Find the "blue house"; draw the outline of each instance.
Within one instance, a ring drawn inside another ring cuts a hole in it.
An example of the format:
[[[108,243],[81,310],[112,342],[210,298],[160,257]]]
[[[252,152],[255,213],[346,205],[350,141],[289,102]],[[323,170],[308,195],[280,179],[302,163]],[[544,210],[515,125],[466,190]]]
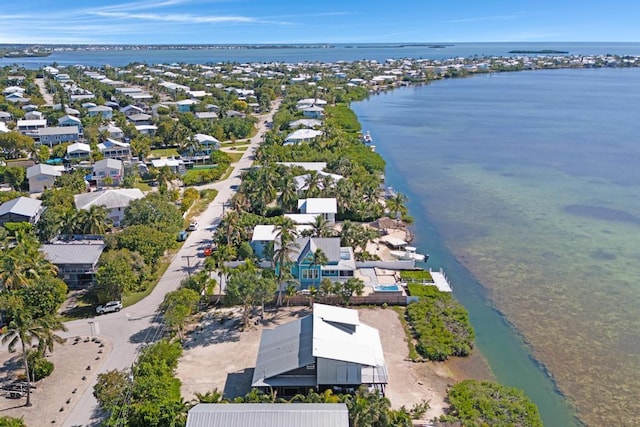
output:
[[[89,117],[92,117],[100,115],[105,119],[111,119],[113,114],[113,109],[110,107],[102,105],[101,105],[93,107],[87,109]]]
[[[296,239],[298,247],[294,249],[290,255],[293,262],[290,271],[293,276],[298,279],[301,285],[301,289],[306,289],[312,286],[318,287],[323,279],[327,278],[333,281],[347,280],[353,277],[356,269],[353,251],[351,247],[340,247],[340,238],[336,237],[328,238],[305,237]],[[327,258],[327,262],[321,265],[314,264],[314,255],[318,250],[322,251]]]
[[[58,119],[58,126],[61,127],[70,127],[74,126],[78,128],[78,133],[81,137],[83,134],[83,129],[82,124],[80,119],[71,115],[66,115]]]

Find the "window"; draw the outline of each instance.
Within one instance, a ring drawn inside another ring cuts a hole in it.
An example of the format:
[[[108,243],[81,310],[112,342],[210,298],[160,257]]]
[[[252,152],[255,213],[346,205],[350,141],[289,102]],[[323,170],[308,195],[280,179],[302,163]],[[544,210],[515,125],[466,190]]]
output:
[[[319,271],[316,269],[304,269],[306,270],[302,270],[302,279],[309,280],[318,279],[319,277]]]

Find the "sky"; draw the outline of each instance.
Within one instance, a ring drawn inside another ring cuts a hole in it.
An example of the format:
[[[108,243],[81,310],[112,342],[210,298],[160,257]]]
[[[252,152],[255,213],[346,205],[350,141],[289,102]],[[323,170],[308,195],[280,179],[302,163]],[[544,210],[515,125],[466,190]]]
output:
[[[298,0],[96,0],[32,0],[28,1],[6,0],[0,4],[0,43],[73,44],[228,44],[317,43],[444,42],[598,42],[640,42],[640,26],[636,23],[640,12],[640,3],[636,0],[619,0],[612,2],[597,0],[491,0],[487,1],[467,0],[448,1],[444,0],[319,0],[314,2]]]

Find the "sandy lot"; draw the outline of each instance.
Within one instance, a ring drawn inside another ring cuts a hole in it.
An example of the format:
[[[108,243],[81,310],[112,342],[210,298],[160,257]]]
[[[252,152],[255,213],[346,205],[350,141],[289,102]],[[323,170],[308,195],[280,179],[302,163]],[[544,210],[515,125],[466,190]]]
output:
[[[270,328],[310,313],[309,308],[301,307],[285,307],[276,312],[266,314],[263,323],[243,332],[239,330],[240,309],[225,309],[212,311],[204,316],[199,324],[184,341],[185,349],[177,370],[177,376],[182,380],[182,393],[185,400],[193,399],[196,392],[204,393],[216,389],[224,392],[225,397],[230,398],[243,395],[249,391],[255,362],[257,356],[262,328]],[[406,360],[408,352],[404,331],[395,311],[381,308],[358,309],[361,321],[379,330],[390,378],[386,393],[394,408],[408,407],[428,399],[431,407],[425,418],[430,419],[443,413],[447,387],[458,379],[469,377],[484,379],[492,377],[489,370],[479,357],[442,363],[416,363]]]
[[[0,397],[0,416],[23,417],[27,425],[31,427],[50,425],[62,425],[64,421],[99,369],[111,349],[110,344],[104,340],[96,342],[91,341],[84,336],[74,345],[75,339],[70,339],[63,345],[56,344],[53,353],[47,356],[55,365],[53,373],[48,377],[35,384],[37,388],[32,390],[31,395],[32,406],[28,408],[23,406],[27,398],[17,400]],[[0,353],[0,384],[9,384],[23,371],[20,352],[8,353],[4,348]],[[87,370],[90,365],[91,369]]]

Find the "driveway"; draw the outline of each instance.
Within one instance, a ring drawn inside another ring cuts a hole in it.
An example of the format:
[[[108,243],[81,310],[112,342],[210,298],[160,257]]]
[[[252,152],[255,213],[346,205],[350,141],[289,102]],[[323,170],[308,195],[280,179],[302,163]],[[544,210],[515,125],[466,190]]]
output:
[[[240,175],[242,170],[252,165],[255,152],[267,130],[265,121],[271,121],[274,113],[280,106],[280,100],[274,102],[270,113],[259,116],[258,132],[250,139],[250,145],[241,158],[236,164],[233,171],[228,179],[198,188],[215,188],[220,192],[198,219],[200,227],[191,233],[150,295],[140,302],[121,311],[90,319],[75,320],[66,324],[69,331],[63,335],[69,337],[95,335],[110,341],[113,349],[99,372],[132,367],[141,348],[146,344],[154,342],[162,336],[163,330],[157,311],[166,293],[176,290],[187,275],[187,270],[196,271],[200,268],[204,260],[200,255],[202,245],[211,241],[213,232],[220,223],[223,212],[223,204],[229,202],[241,182]],[[97,402],[92,393],[98,371],[91,378],[91,385],[79,400],[64,423],[65,426],[100,426],[100,418],[96,417]]]

